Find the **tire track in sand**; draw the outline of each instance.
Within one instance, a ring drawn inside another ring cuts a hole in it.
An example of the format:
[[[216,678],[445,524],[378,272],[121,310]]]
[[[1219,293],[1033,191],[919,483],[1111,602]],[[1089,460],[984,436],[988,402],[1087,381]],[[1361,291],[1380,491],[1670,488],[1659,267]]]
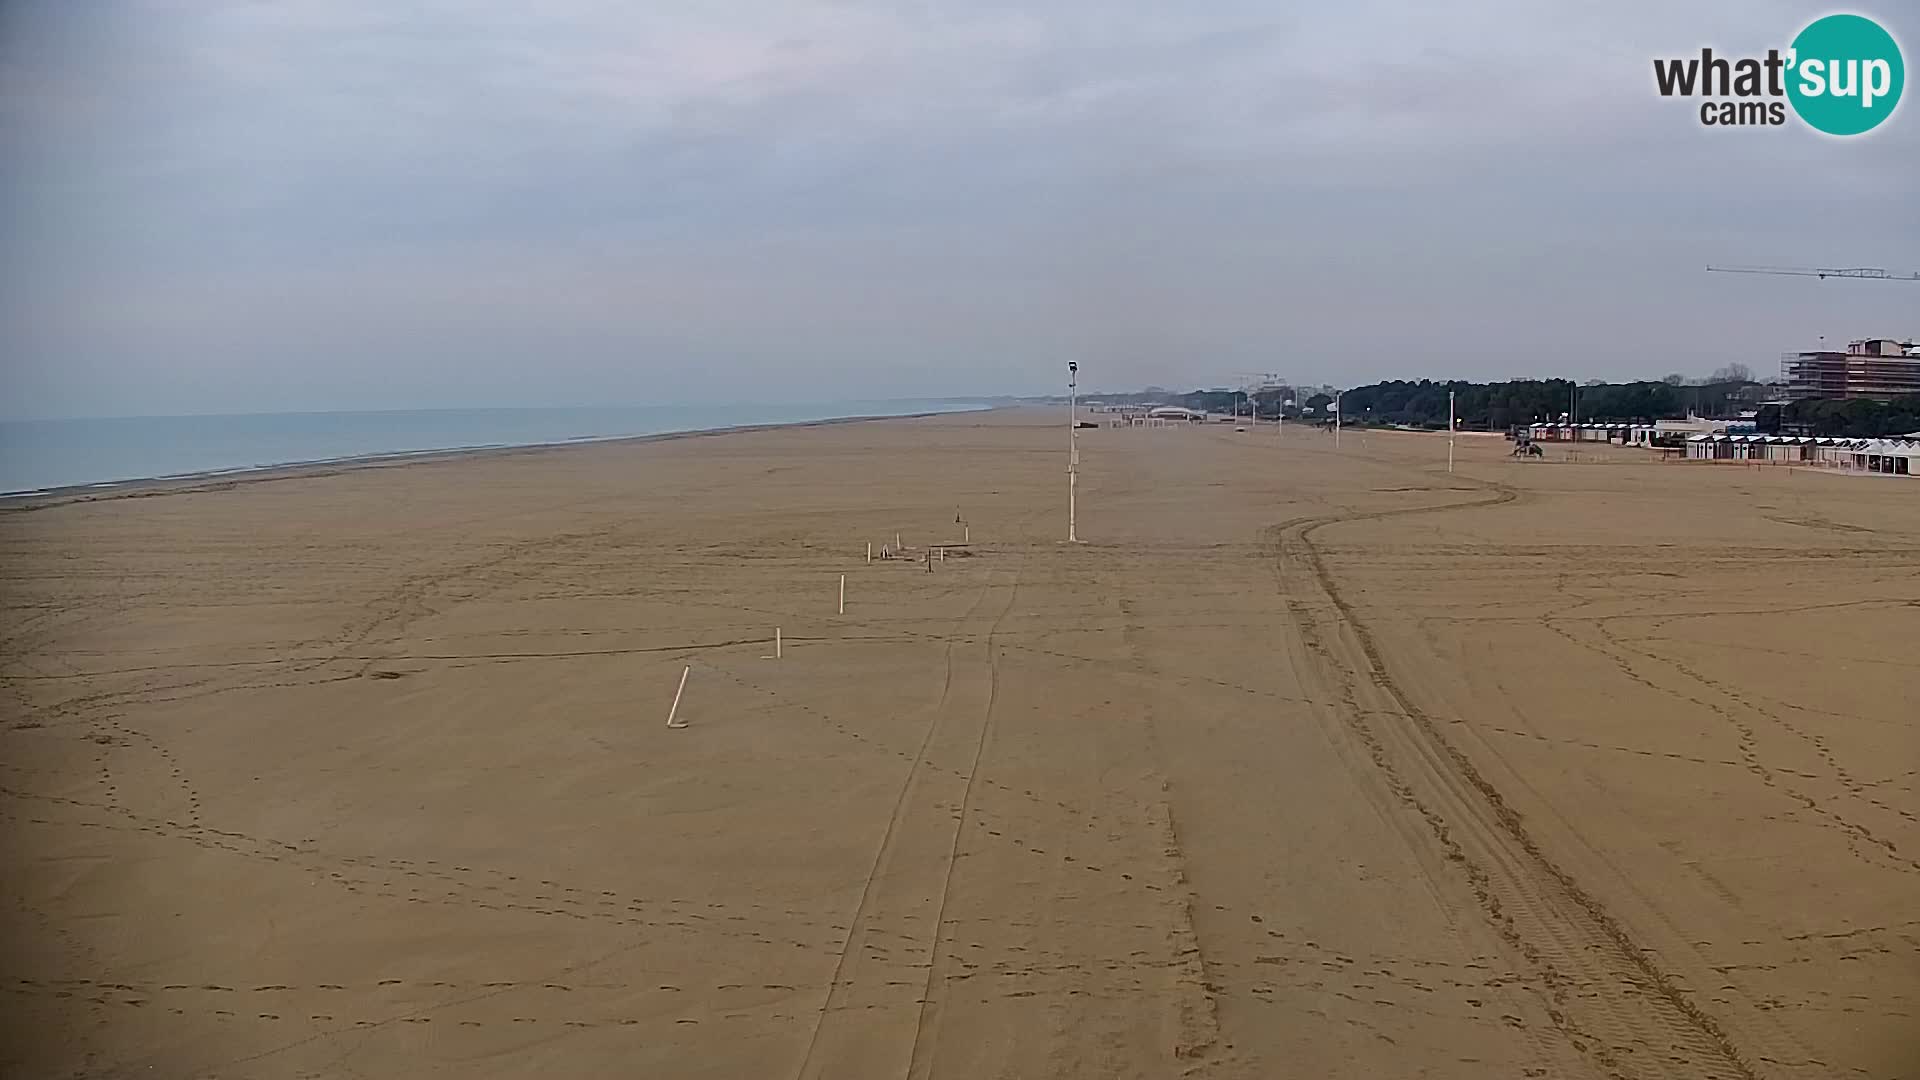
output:
[[[1396,682],[1377,643],[1333,577],[1312,535],[1327,525],[1497,506],[1516,500],[1518,490],[1490,483],[1493,497],[1458,503],[1296,519],[1271,528],[1282,564],[1291,562],[1329,601],[1338,626],[1302,625],[1302,631],[1339,684],[1349,725],[1398,798],[1425,821],[1453,863],[1463,870],[1485,916],[1496,931],[1540,976],[1547,1015],[1574,1048],[1614,1077],[1687,1075],[1753,1080],[1759,1075],[1718,1022],[1694,1005],[1606,909],[1545,854],[1500,793]],[[1296,620],[1318,621],[1296,609]]]
[[[885,945],[874,940],[874,926],[884,919],[910,924],[933,897],[918,895],[918,887],[949,881],[963,815],[948,813],[933,785],[950,786],[956,782],[925,766],[931,749],[949,732],[957,715],[973,712],[984,730],[994,688],[991,645],[967,632],[969,624],[987,619],[987,639],[1012,607],[1014,587],[1010,580],[990,580],[948,636],[946,675],[939,700],[904,779],[867,875],[795,1078],[801,1080],[896,1071],[899,1065],[885,1060],[904,1050],[909,1063],[915,1051],[880,1034],[891,1024],[919,1023],[927,991],[909,1002],[898,999],[898,986],[929,985],[940,928],[936,920],[924,962],[910,956],[893,958]],[[965,682],[981,677],[979,672],[963,672],[955,653],[962,648],[979,648],[987,655],[985,709],[969,699],[976,696]],[[871,1014],[911,1004],[915,1010],[903,1020]],[[943,853],[938,829],[951,825],[956,834]],[[836,1024],[836,1014],[858,1011],[863,1015],[853,1024]],[[902,1031],[901,1041],[918,1038]],[[969,772],[963,791],[973,787]],[[984,731],[972,741],[980,746]]]
[[[928,964],[913,1040],[909,1051],[908,1078],[931,1075],[934,1041],[927,1036],[939,1028],[940,1013],[935,1009],[930,1023],[928,1014],[938,979],[944,996],[946,978],[940,967],[943,958],[941,946],[954,869],[961,854],[961,845],[973,804],[976,778],[992,736],[994,707],[998,694],[998,660],[994,637],[1017,595],[1017,579],[1009,585],[1006,604],[1001,607],[983,641],[987,662],[988,692],[982,716],[981,728],[966,775],[958,817],[942,880],[934,921],[932,950]]]

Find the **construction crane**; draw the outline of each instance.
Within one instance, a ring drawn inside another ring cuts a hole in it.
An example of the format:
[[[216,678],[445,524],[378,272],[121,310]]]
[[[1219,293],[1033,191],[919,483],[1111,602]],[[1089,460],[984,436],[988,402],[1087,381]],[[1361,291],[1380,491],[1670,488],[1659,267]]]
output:
[[[1236,376],[1236,383],[1243,392],[1251,393],[1281,388],[1288,385],[1288,379],[1277,373],[1241,373]]]
[[[1920,272],[1905,274],[1893,273],[1883,268],[1867,267],[1834,268],[1774,267],[1719,267],[1710,265],[1705,268],[1709,272],[1738,273],[1789,276],[1810,276],[1822,279],[1832,278],[1897,281],[1920,283]]]
[[[1236,377],[1240,392],[1247,401],[1250,413],[1257,419],[1257,407],[1254,402],[1254,395],[1262,391],[1281,388],[1287,386],[1287,380],[1279,373],[1251,373],[1241,372]]]
[[[1920,283],[1920,273],[1899,274],[1877,267],[1824,268],[1782,267],[1718,267],[1709,265],[1705,268],[1710,272],[1738,273],[1827,278],[1892,281]],[[1808,361],[1809,356],[1825,356],[1823,336],[1821,353],[1782,354],[1781,382],[1791,384],[1796,379],[1796,370],[1820,361]],[[1909,341],[1896,344],[1907,357],[1920,356],[1920,351]],[[1844,381],[1847,377],[1844,370],[1836,377]],[[1900,351],[1891,355],[1900,356]],[[1850,354],[1854,346],[1849,346]]]

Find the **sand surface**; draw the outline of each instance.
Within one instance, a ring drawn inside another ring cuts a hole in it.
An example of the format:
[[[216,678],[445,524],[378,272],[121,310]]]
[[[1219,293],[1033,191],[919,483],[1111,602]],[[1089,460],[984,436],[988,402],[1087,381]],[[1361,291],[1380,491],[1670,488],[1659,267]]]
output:
[[[1441,437],[1213,428],[1084,432],[1080,546],[1064,546],[1064,432],[1057,411],[1023,410],[453,459],[0,514],[0,808],[5,838],[4,1074],[25,1077],[1526,1077],[1888,1077],[1920,1075],[1920,481],[1648,462],[1626,450],[1514,463],[1501,439],[1463,438],[1449,477]],[[866,564],[865,543],[955,541],[970,527],[967,557]],[[663,724],[684,666],[683,730]]]

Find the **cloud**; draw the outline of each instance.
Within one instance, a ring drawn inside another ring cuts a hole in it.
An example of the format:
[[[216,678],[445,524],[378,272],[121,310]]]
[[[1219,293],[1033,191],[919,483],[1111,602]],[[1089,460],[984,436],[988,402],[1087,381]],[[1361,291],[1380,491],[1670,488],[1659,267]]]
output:
[[[31,0],[0,9],[0,226],[12,240],[0,265],[0,375],[21,412],[180,411],[398,405],[643,400],[740,379],[773,395],[1025,391],[1048,387],[1060,361],[1079,359],[1093,385],[1204,383],[1249,366],[1311,380],[1568,371],[1613,378],[1766,361],[1818,334],[1909,333],[1913,300],[1890,286],[1705,276],[1706,261],[1887,264],[1911,270],[1920,221],[1910,196],[1920,145],[1912,104],[1874,137],[1842,143],[1799,130],[1710,131],[1651,88],[1652,57],[1777,44],[1819,10],[1801,3],[1612,4],[1571,11],[1514,0],[1484,0],[1472,10],[1367,0],[1307,8],[1266,4],[745,2],[654,6],[583,0],[528,5],[445,0],[65,4]]]

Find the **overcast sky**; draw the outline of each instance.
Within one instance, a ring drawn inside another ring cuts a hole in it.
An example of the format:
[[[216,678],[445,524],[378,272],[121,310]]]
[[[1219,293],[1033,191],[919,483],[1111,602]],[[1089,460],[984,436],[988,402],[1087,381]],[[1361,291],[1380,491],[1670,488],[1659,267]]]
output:
[[[1780,351],[1853,336],[1920,333],[1920,285],[1705,274],[1707,262],[1920,267],[1920,103],[1910,100],[1875,134],[1837,141],[1803,128],[1703,129],[1692,104],[1655,95],[1652,57],[1781,48],[1828,0],[1613,0],[1607,4],[1100,0],[904,2],[517,0],[5,0],[0,6],[0,411],[5,417],[1051,392],[1074,359],[1094,389],[1223,384],[1248,371],[1344,385],[1386,377],[1656,377],[1739,362],[1770,372]],[[1920,8],[1886,0],[1860,10],[1889,26],[1916,63]]]

